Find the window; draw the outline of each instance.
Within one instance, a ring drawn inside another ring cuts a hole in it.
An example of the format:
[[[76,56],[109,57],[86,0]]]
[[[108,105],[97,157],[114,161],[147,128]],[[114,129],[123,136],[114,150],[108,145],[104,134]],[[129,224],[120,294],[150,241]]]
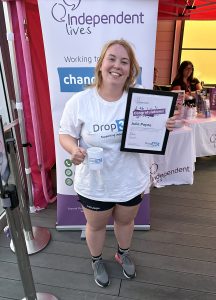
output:
[[[194,65],[194,76],[208,85],[216,85],[216,34],[215,36],[216,28],[216,21],[185,21],[184,31],[183,38],[181,54],[181,62],[185,60],[191,61]]]

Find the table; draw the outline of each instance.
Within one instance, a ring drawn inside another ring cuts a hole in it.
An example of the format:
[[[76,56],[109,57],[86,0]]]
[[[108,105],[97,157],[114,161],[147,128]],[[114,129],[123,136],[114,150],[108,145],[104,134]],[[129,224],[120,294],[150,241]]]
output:
[[[169,136],[166,150],[165,155],[149,155],[149,160],[151,177],[152,185],[158,187],[175,184],[175,185],[186,184],[193,184],[193,174],[195,167],[195,163],[196,159],[194,143],[194,137],[193,130],[186,126],[181,127],[183,128],[174,129],[174,131],[170,132]]]
[[[200,157],[207,156],[216,155],[216,113],[215,111],[211,111],[211,118],[198,118],[191,120],[187,120],[185,121],[188,126],[192,128],[194,136],[195,147],[196,153],[196,157]]]

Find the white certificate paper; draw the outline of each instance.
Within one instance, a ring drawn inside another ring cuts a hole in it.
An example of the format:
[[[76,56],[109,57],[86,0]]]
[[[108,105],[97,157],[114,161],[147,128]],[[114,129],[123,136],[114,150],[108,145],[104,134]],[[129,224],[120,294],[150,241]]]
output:
[[[166,123],[168,118],[173,115],[177,98],[177,94],[169,92],[157,91],[134,88],[130,88],[128,95],[123,134],[121,148],[122,151],[140,152],[164,154],[166,147],[169,132],[166,128]]]

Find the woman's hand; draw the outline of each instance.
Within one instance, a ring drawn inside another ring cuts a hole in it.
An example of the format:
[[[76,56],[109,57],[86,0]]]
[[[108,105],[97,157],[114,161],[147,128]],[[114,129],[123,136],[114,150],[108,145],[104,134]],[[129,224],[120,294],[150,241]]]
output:
[[[175,122],[177,119],[178,114],[179,116],[179,112],[175,110],[174,112],[174,116],[170,117],[167,121],[166,124],[166,128],[170,131],[172,131],[175,127]]]
[[[59,134],[59,139],[60,143],[65,150],[69,153],[71,154],[71,160],[73,164],[77,165],[81,164],[84,160],[86,156],[86,150],[83,148],[78,146],[78,140],[75,138],[67,134]]]
[[[84,160],[86,156],[86,150],[84,148],[78,147],[74,149],[72,154],[71,156],[71,160],[74,165],[78,165],[82,163]]]

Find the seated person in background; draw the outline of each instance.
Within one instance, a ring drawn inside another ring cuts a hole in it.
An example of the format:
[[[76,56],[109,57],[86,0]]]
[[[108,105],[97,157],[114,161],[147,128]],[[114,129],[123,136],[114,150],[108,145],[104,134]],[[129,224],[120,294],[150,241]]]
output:
[[[161,90],[161,89],[157,84],[158,74],[158,70],[155,66],[154,68],[154,72],[153,83],[153,90]]]
[[[171,90],[185,90],[185,94],[186,96],[190,96],[191,94],[191,92],[195,92],[196,90],[200,90],[203,88],[202,87],[199,80],[198,79],[193,77],[194,69],[193,64],[189,61],[183,61],[180,66],[178,70],[177,74],[173,81],[171,85]]]

